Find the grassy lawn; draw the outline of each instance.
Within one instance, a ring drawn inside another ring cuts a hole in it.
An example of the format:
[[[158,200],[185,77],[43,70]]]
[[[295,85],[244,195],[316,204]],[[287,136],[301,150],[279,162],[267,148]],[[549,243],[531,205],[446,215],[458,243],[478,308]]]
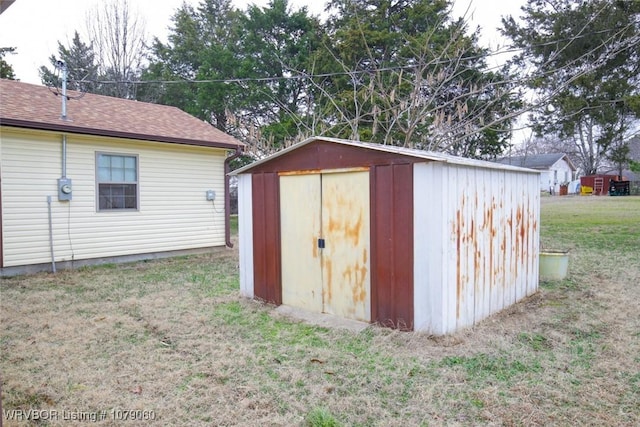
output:
[[[571,249],[570,274],[565,281],[542,283],[539,293],[472,328],[443,338],[371,327],[360,333],[316,327],[277,316],[272,307],[239,298],[237,251],[131,264],[106,266],[4,279],[0,285],[0,369],[5,427],[30,423],[6,419],[18,409],[56,410],[58,419],[32,421],[33,425],[82,425],[68,417],[105,417],[90,425],[281,426],[561,425],[640,426],[640,197],[546,197],[542,199],[541,238],[544,249]],[[122,420],[127,415],[154,417],[156,422]]]

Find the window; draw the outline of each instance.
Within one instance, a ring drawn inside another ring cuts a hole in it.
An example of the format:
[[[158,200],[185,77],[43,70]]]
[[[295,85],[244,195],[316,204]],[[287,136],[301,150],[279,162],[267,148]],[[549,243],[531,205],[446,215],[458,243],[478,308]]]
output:
[[[98,211],[109,210],[138,209],[138,160],[137,156],[96,153],[97,175]]]

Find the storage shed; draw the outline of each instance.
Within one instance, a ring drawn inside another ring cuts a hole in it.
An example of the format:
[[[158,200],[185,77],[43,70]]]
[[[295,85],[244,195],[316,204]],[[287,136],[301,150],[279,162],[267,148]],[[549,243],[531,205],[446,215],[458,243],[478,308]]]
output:
[[[599,196],[608,195],[611,184],[620,178],[618,175],[604,174],[595,174],[597,175],[580,176],[581,191],[581,195],[594,195]]]
[[[538,171],[411,149],[350,141],[315,137],[233,172],[238,176],[240,271],[241,293],[247,297],[406,330],[416,330],[441,335],[469,326],[537,291],[538,283],[539,223],[540,192]]]

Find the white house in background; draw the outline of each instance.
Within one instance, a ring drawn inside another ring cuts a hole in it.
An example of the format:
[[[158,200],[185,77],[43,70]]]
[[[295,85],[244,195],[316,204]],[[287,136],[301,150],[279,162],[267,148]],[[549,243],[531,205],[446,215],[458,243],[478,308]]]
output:
[[[177,108],[90,94],[70,93],[67,101],[47,87],[0,79],[0,270],[3,276],[25,272],[76,266],[89,263],[151,258],[206,250],[229,243],[225,169],[228,165],[229,153],[243,149],[241,142]]]
[[[496,162],[507,165],[510,165],[533,169],[540,171],[540,191],[551,191],[555,194],[559,194],[559,188],[561,184],[568,183],[575,179],[574,175],[577,169],[566,154],[562,153],[548,153],[546,154],[532,154],[524,156],[516,156],[497,159]]]

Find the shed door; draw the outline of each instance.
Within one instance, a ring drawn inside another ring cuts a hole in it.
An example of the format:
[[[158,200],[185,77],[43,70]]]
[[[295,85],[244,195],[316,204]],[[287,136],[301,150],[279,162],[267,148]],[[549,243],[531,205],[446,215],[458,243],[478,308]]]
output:
[[[367,322],[371,320],[369,242],[370,224],[369,171],[298,175],[285,175],[280,177],[280,188],[282,263],[282,299],[285,304]],[[319,240],[323,241],[324,249],[319,248]]]
[[[316,312],[323,312],[321,260],[318,245],[318,239],[321,234],[321,182],[318,174],[313,175],[293,175],[280,177],[280,210],[281,232],[281,251],[282,303]]]

